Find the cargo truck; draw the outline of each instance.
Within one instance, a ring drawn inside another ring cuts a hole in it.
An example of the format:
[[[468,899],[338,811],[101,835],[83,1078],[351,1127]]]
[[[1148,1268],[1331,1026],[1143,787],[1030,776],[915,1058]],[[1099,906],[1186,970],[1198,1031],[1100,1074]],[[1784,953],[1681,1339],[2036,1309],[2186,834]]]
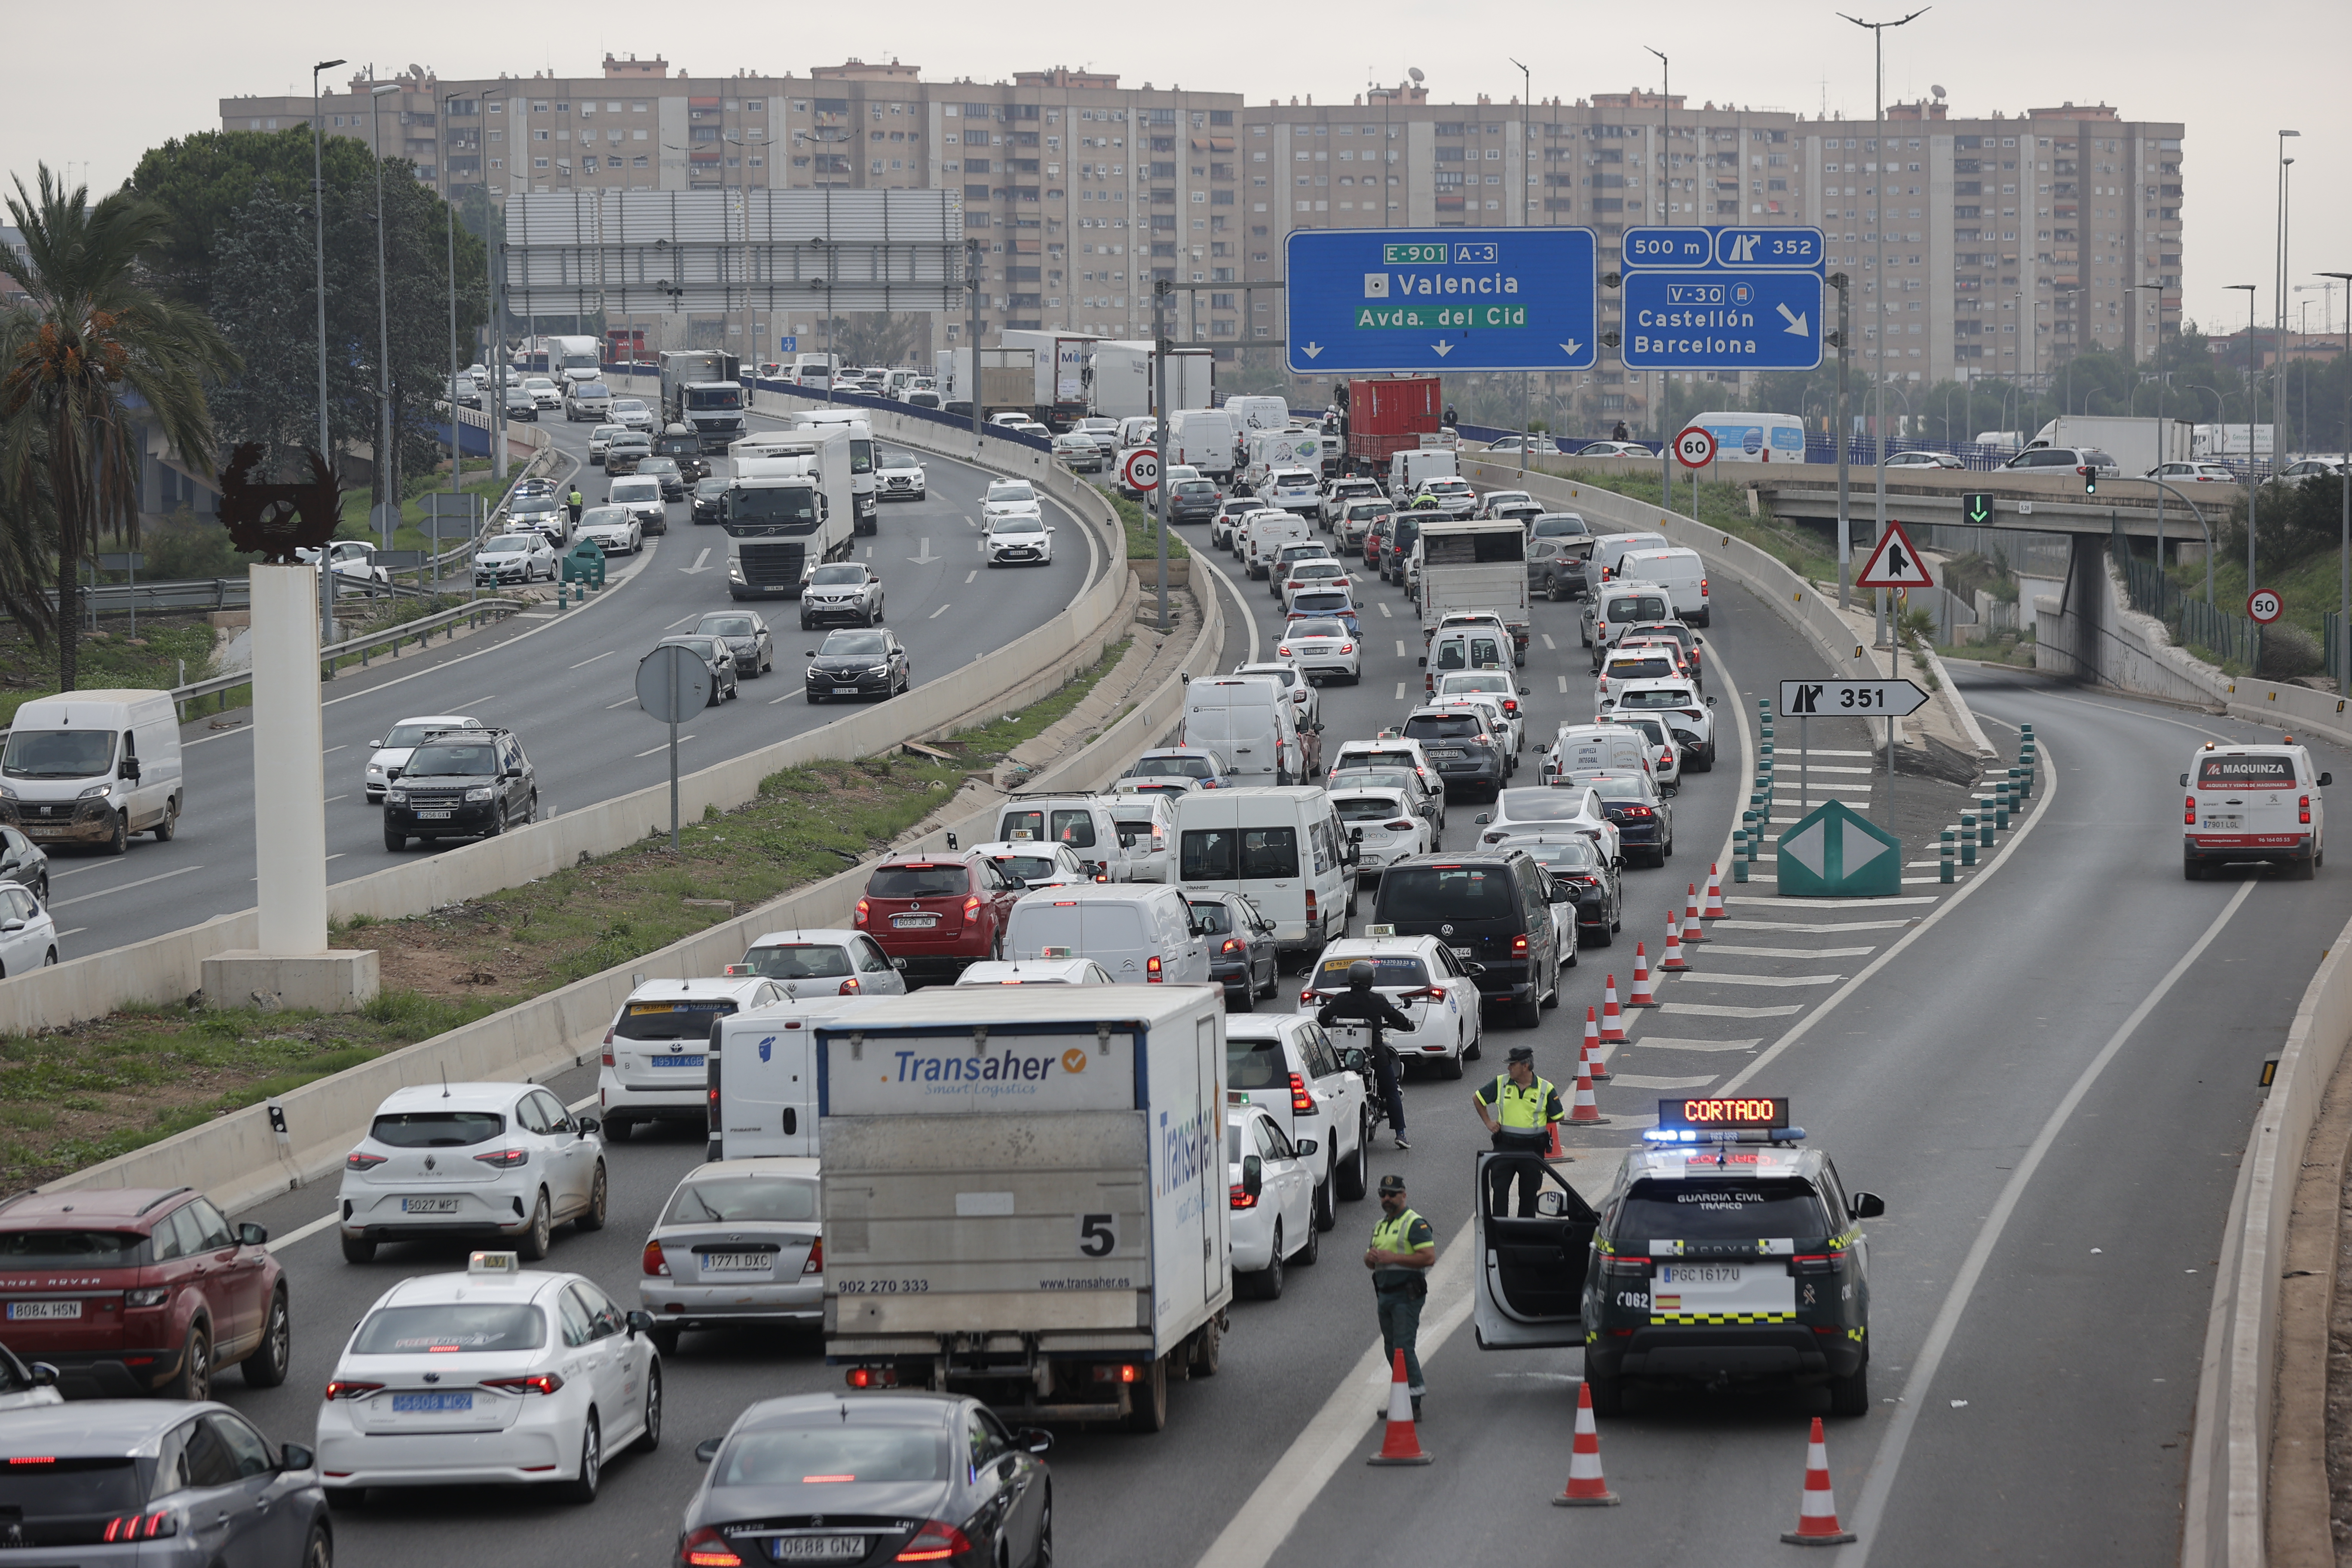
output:
[[[1349,383],[1347,452],[1352,472],[1380,475],[1389,473],[1391,459],[1399,452],[1421,447],[1423,436],[1434,436],[1442,427],[1444,403],[1439,376],[1354,379]]]
[[[1066,432],[1090,412],[1088,388],[1091,379],[1092,347],[1097,341],[1093,336],[1009,328],[999,332],[999,344],[1007,349],[1028,349],[1034,353],[1033,415],[1056,434]]]
[[[878,496],[876,455],[868,412],[857,407],[800,409],[786,416],[788,426],[795,429],[839,426],[850,433],[851,479],[856,509],[856,531],[872,535],[878,531]]]
[[[2161,462],[2191,460],[2196,430],[2200,428],[2184,420],[2171,418],[2068,416],[2048,421],[2033,437],[2031,446],[2098,448],[2111,454],[2124,476],[2143,476]],[[2242,452],[2244,440],[2245,426],[2236,426]]]
[[[1157,1432],[1166,1424],[1168,1382],[1216,1371],[1232,1290],[1223,992],[1213,985],[937,988],[886,999],[816,1026],[815,1067],[822,1152],[826,1354],[853,1385],[970,1393],[1014,1421],[1124,1422],[1132,1431]]]
[[[1433,516],[1422,522],[1414,547],[1420,557],[1418,585],[1422,626],[1425,635],[1433,632],[1450,613],[1490,613],[1500,616],[1512,637],[1516,665],[1526,664],[1530,630],[1525,528],[1516,521],[1444,521]]]
[[[729,447],[730,480],[720,521],[728,537],[728,584],[730,598],[797,597],[817,564],[848,558],[853,547],[855,509],[848,429],[835,427],[762,433]]]
[[[683,424],[695,433],[706,452],[722,451],[744,434],[746,396],[739,379],[740,364],[736,356],[718,351],[664,351],[659,356],[661,405],[663,424]]]
[[[1157,411],[1157,374],[1154,346],[1150,341],[1097,341],[1092,346],[1091,415],[1117,418],[1151,415]],[[1210,350],[1181,350],[1170,353],[1168,367],[1168,400],[1171,409],[1208,408],[1213,405],[1213,354]]]
[[[1036,405],[1036,350],[1024,348],[982,348],[980,352],[982,419],[1003,412],[1022,412],[1042,420],[1043,416]],[[970,402],[972,396],[971,353],[968,348],[937,351],[937,387],[943,405]]]

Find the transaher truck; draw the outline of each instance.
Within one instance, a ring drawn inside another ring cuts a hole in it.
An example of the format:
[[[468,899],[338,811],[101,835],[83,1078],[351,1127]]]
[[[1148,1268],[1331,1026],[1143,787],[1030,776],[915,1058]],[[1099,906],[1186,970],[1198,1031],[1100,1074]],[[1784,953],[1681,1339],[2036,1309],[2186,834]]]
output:
[[[734,355],[717,351],[664,351],[659,357],[662,416],[664,424],[684,424],[696,433],[705,452],[722,451],[744,434],[746,397],[739,380],[739,362]]]
[[[798,597],[816,565],[848,558],[853,546],[855,510],[848,430],[837,427],[766,433],[737,442],[729,451],[730,479],[721,521],[728,538],[728,585],[731,598]]]
[[[939,988],[886,999],[816,1026],[828,1363],[846,1367],[851,1385],[970,1392],[1012,1419],[1123,1423],[1142,1433],[1165,1426],[1169,1381],[1215,1371],[1232,1294],[1222,991],[1213,985]]]

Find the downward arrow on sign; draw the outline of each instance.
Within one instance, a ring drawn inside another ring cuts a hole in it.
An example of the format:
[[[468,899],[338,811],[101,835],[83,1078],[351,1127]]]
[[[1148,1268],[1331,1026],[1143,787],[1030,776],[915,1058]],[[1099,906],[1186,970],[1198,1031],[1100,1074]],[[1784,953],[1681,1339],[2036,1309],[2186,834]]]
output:
[[[1582,345],[1578,342],[1571,340],[1559,345],[1567,354],[1573,357],[1580,353]]]
[[[1442,358],[1449,354],[1452,345],[1444,342],[1431,345],[1432,350]]]
[[[1302,346],[1301,352],[1311,360],[1318,356],[1322,350],[1321,345],[1311,342]]]
[[[1790,324],[1783,329],[1786,332],[1798,335],[1809,335],[1809,320],[1807,314],[1792,312],[1785,303],[1778,304],[1779,312]]]

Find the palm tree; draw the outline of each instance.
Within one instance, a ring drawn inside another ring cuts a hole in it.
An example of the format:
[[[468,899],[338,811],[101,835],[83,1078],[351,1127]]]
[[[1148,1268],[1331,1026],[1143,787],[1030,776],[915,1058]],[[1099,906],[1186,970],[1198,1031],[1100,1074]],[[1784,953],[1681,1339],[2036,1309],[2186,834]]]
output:
[[[81,558],[103,531],[137,540],[142,408],[157,422],[172,447],[192,463],[210,463],[214,438],[203,384],[237,370],[237,357],[202,312],[159,296],[143,280],[138,257],[168,236],[168,219],[161,207],[123,190],[89,204],[86,186],[68,190],[43,163],[37,173],[37,200],[17,181],[6,209],[25,237],[21,248],[0,245],[0,271],[29,297],[0,323],[0,485],[8,500],[0,515],[19,523],[46,512],[54,524],[60,691],[76,689],[78,574]]]

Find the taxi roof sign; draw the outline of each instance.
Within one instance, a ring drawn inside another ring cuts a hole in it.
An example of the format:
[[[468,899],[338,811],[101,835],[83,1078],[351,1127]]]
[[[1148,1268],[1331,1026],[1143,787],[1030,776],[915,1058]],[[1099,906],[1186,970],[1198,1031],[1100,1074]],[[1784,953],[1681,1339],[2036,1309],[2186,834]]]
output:
[[[467,1271],[470,1276],[515,1277],[520,1273],[519,1254],[513,1251],[495,1251],[479,1250],[470,1253]]]
[[[1397,934],[1395,926],[1391,923],[1368,924],[1364,929],[1364,936],[1371,938],[1385,938],[1393,937]]]

